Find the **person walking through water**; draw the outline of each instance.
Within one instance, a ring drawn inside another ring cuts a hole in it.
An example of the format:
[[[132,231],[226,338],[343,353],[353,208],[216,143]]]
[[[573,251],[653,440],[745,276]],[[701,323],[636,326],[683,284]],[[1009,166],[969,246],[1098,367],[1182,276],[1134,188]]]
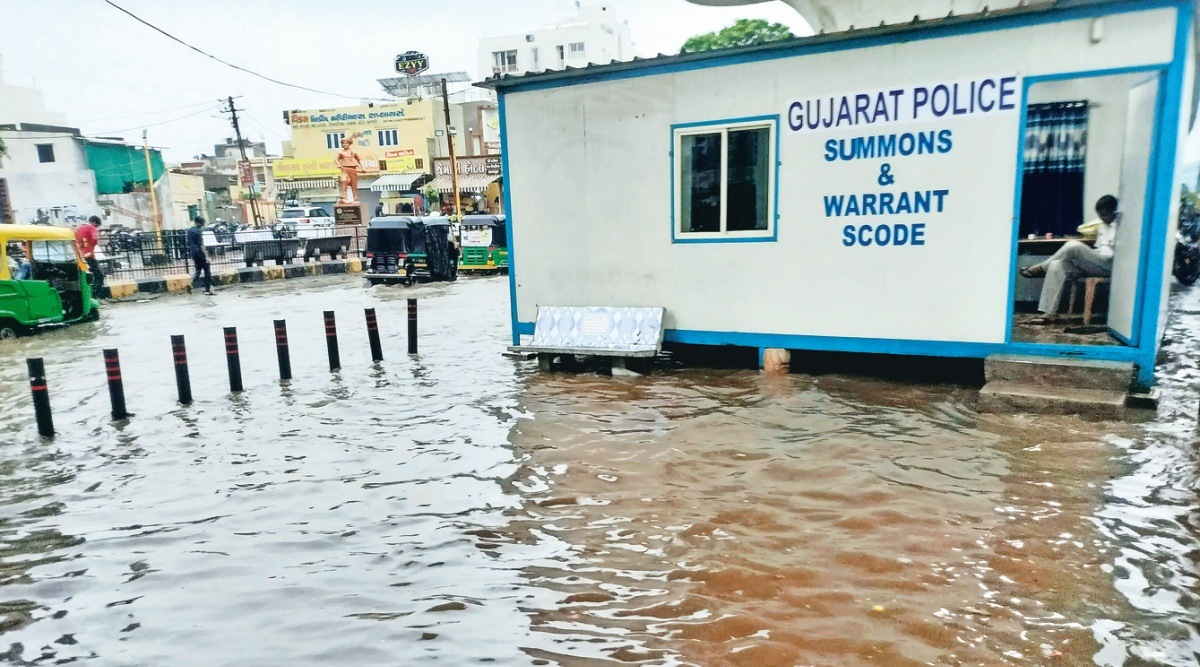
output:
[[[76,242],[89,270],[92,293],[98,297],[101,296],[104,275],[98,262],[95,257],[95,252],[99,242],[98,230],[102,223],[98,216],[93,215],[76,229]]]
[[[212,286],[212,277],[210,264],[204,250],[204,246],[202,229],[205,222],[204,217],[197,217],[194,221],[194,226],[186,231],[188,250],[195,267],[195,272],[192,282],[193,286],[199,284],[200,277],[202,271],[205,277],[204,287],[206,295],[213,295]]]
[[[1021,275],[1027,278],[1045,278],[1042,288],[1038,308],[1045,316],[1033,323],[1046,324],[1056,320],[1063,290],[1069,282],[1087,277],[1111,277],[1115,242],[1119,216],[1117,198],[1111,195],[1103,195],[1094,206],[1100,223],[1094,247],[1079,241],[1068,241],[1050,258],[1038,264],[1020,269]]]

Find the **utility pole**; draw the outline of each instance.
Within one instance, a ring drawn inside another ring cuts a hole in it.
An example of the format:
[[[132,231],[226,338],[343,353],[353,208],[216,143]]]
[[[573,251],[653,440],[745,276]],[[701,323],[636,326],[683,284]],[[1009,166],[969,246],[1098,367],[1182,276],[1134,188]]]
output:
[[[241,157],[239,165],[239,177],[241,173],[240,164],[242,163],[249,164],[240,130],[239,120],[237,114],[237,110],[234,104],[234,99],[231,95],[228,99],[228,108],[221,111],[231,114],[231,119]],[[250,203],[255,227],[263,227],[263,221],[259,210],[257,198],[257,184],[251,167],[249,184],[251,196]],[[264,158],[264,171],[266,168],[266,162]]]
[[[149,152],[147,131],[143,129],[143,148],[146,166],[149,193],[151,203],[153,224],[159,251],[165,251],[161,230],[160,218],[155,191],[155,185],[152,170],[151,160]]]
[[[461,224],[461,205],[457,165],[453,134],[451,130],[451,117],[446,78],[441,78],[441,85],[443,96],[446,131],[448,146],[454,203],[454,213],[456,220],[456,224]]]

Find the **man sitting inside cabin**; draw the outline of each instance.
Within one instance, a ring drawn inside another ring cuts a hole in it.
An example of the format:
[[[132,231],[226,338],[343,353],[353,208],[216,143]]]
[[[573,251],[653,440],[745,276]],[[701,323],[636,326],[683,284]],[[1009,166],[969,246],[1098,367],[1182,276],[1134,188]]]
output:
[[[1087,277],[1110,277],[1111,273],[1119,215],[1117,198],[1111,195],[1105,195],[1097,201],[1095,208],[1099,221],[1094,247],[1079,241],[1068,241],[1050,258],[1038,264],[1020,269],[1021,275],[1027,278],[1045,278],[1042,288],[1038,308],[1045,316],[1034,321],[1035,324],[1048,324],[1056,320],[1063,291],[1068,282]]]

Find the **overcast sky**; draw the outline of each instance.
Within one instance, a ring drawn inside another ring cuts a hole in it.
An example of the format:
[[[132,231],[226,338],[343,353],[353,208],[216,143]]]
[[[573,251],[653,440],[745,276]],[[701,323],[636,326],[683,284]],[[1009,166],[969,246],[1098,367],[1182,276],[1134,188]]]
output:
[[[233,134],[227,119],[216,111],[218,97],[242,96],[237,105],[247,109],[243,131],[249,139],[265,139],[274,153],[288,133],[282,119],[282,110],[354,105],[360,97],[385,97],[375,79],[393,76],[394,55],[409,50],[423,51],[431,60],[431,72],[464,71],[478,77],[476,46],[480,36],[523,32],[574,10],[574,0],[113,0],[117,4],[179,38],[228,61],[276,79],[349,97],[316,94],[269,83],[219,64],[151,30],[101,0],[0,0],[0,53],[4,59],[4,79],[13,84],[41,88],[49,110],[64,113],[87,134],[116,135],[139,141],[142,127],[148,127],[151,144],[164,147],[169,161],[212,152],[212,145]],[[682,0],[610,0],[607,4],[629,21],[637,54],[675,53],[690,35],[721,28],[739,18],[763,18],[788,24],[798,34],[809,34],[808,26],[789,7],[777,2],[742,8],[701,7]]]

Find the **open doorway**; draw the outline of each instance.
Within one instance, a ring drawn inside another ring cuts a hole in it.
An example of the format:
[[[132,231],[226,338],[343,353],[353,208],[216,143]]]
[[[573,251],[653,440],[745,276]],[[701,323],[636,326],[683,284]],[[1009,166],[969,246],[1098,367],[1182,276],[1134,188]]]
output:
[[[1146,193],[1150,190],[1150,165],[1160,84],[1158,72],[1142,72],[1033,81],[1027,87],[1023,144],[1018,182],[1020,194],[1016,225],[1016,258],[1011,341],[1067,345],[1136,345],[1137,316],[1144,237]]]

